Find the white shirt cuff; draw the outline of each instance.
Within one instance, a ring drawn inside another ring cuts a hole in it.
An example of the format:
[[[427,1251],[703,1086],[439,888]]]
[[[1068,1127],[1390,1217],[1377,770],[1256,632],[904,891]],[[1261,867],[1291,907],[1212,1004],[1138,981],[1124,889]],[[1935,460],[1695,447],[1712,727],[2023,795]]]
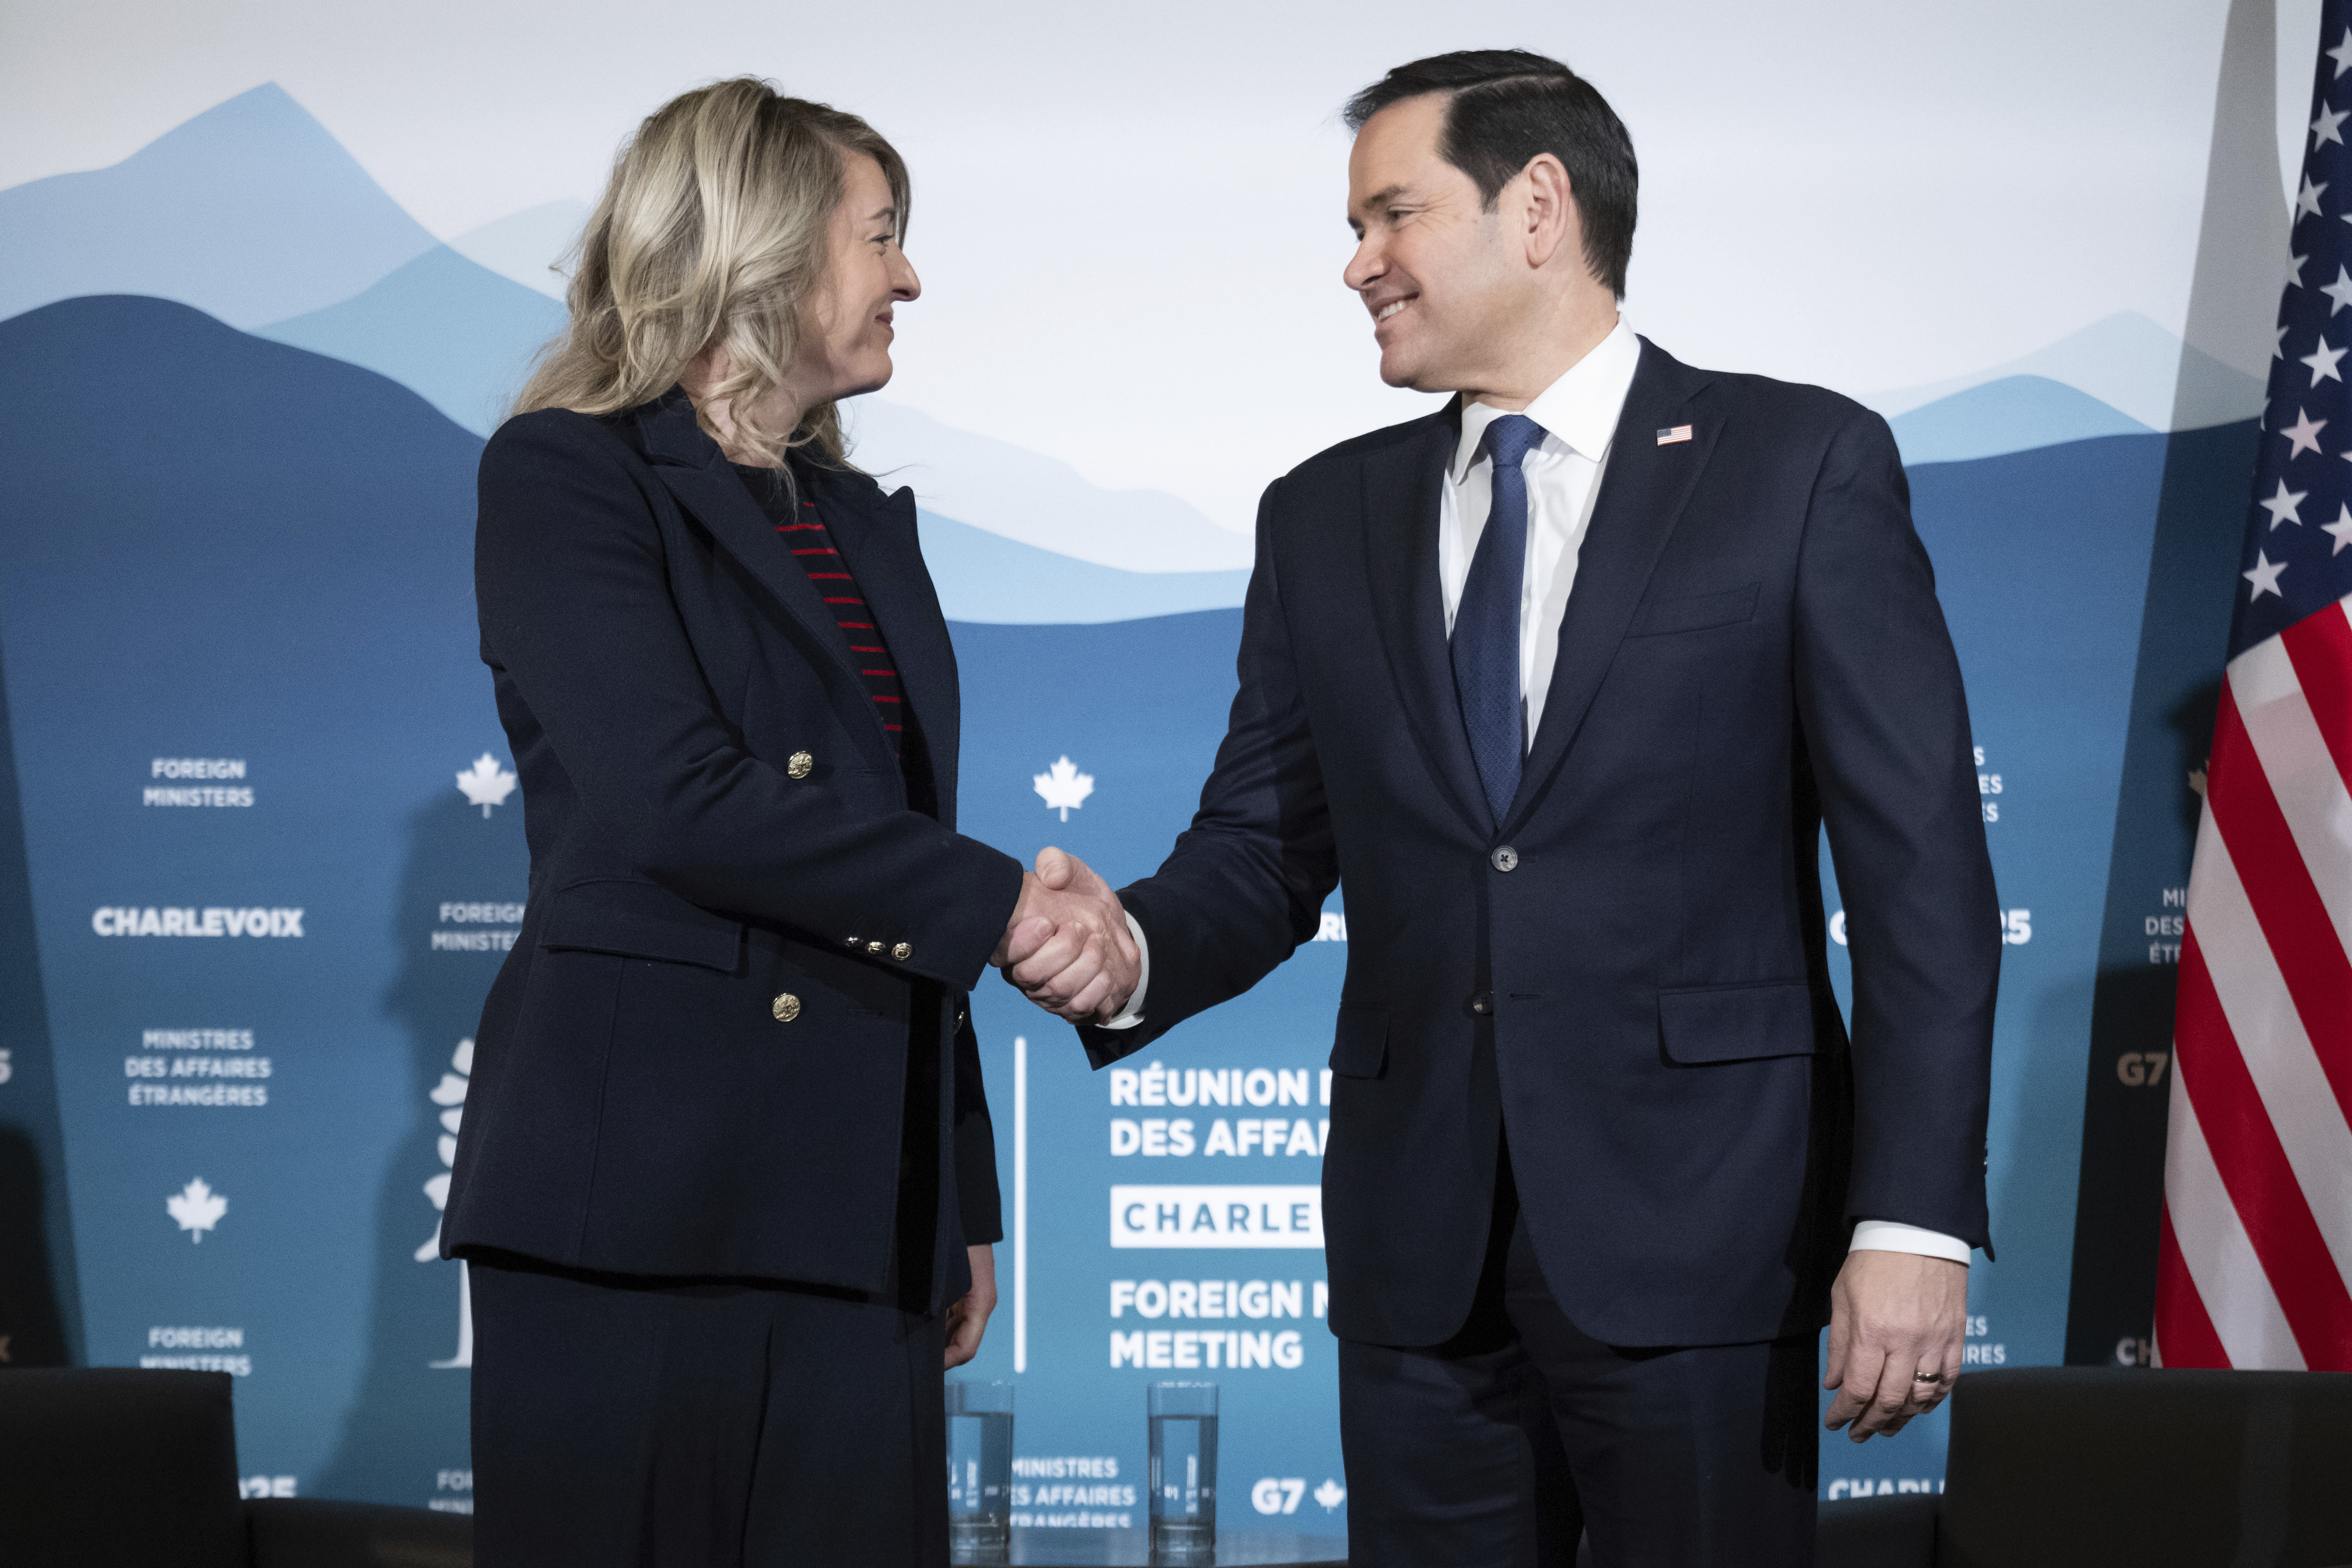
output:
[[[1910,1253],[1947,1259],[1967,1266],[1970,1259],[1969,1245],[1954,1237],[1895,1222],[1866,1219],[1857,1222],[1849,1251],[1881,1250]]]
[[[1121,1030],[1133,1027],[1142,1021],[1144,1000],[1150,979],[1150,960],[1148,942],[1139,924],[1130,913],[1125,916],[1129,931],[1138,947],[1140,962],[1138,984],[1118,1014],[1100,1027],[1112,1030]]]

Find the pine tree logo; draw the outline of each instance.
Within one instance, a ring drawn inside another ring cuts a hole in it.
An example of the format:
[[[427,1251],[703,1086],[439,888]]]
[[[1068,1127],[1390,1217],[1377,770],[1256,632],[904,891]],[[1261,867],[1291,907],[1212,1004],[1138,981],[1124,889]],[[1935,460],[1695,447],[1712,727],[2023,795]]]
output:
[[[442,1109],[437,1118],[443,1129],[436,1145],[444,1168],[425,1181],[422,1189],[438,1213],[446,1209],[465,1100],[469,1085],[474,1040],[470,1037],[459,1040],[451,1060],[451,1070],[444,1070],[438,1084],[427,1092],[428,1100]],[[453,1358],[427,1363],[432,1369],[470,1368],[473,1345],[468,1272],[460,1259],[458,1344]],[[427,1263],[439,1260],[442,1225],[437,1217],[434,1232],[413,1254],[417,1262]]]
[[[1050,810],[1058,809],[1062,822],[1068,821],[1070,809],[1080,807],[1093,791],[1095,782],[1092,775],[1079,772],[1066,753],[1045,773],[1033,776],[1033,786]]]
[[[190,1233],[193,1243],[200,1243],[205,1234],[214,1228],[225,1214],[228,1205],[226,1197],[214,1192],[201,1177],[192,1179],[181,1192],[167,1197],[167,1212],[182,1229]]]

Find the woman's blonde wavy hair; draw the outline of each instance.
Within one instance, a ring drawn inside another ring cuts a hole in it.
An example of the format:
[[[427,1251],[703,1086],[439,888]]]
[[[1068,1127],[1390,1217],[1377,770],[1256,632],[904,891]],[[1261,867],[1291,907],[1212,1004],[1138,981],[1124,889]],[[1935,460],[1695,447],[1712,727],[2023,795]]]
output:
[[[607,188],[570,256],[569,326],[542,351],[511,412],[557,407],[603,416],[653,401],[671,390],[690,361],[714,345],[730,351],[730,374],[708,388],[704,399],[729,399],[735,445],[778,467],[790,448],[809,447],[825,462],[842,463],[845,449],[837,409],[832,402],[801,411],[793,430],[765,429],[753,410],[786,376],[799,346],[802,309],[825,280],[832,215],[845,190],[844,157],[852,153],[873,156],[890,185],[902,242],[909,206],[908,177],[900,155],[862,119],[819,103],[783,96],[766,80],[741,77],[683,93],[648,117],[618,154]],[[706,413],[697,410],[704,432],[720,439]]]

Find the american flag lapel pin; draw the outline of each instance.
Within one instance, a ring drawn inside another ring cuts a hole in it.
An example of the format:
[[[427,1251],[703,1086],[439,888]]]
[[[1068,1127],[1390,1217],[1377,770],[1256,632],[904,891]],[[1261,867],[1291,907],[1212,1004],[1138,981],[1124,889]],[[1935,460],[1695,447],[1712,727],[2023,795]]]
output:
[[[1686,424],[1656,430],[1656,444],[1662,446],[1690,441],[1693,437],[1693,426]]]

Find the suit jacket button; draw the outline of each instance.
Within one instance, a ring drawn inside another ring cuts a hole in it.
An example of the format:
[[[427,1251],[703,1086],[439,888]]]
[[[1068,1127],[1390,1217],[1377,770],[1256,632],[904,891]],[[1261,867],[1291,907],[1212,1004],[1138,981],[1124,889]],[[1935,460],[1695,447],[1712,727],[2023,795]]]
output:
[[[1491,993],[1480,992],[1472,994],[1468,1000],[1469,1008],[1475,1014],[1482,1016],[1489,1015],[1494,1012]]]
[[[787,776],[795,781],[806,778],[813,771],[814,761],[811,753],[804,751],[797,751],[789,757],[786,767]]]
[[[886,950],[883,942],[877,940],[867,942],[866,950],[868,954],[874,956],[881,956]]]
[[[896,944],[891,950],[891,957],[895,960],[902,963],[911,959],[913,950],[911,944],[902,942]]]
[[[786,992],[776,996],[772,1005],[772,1012],[774,1018],[780,1023],[791,1023],[799,1016],[802,1009],[802,1003],[796,995]]]
[[[1496,870],[1507,873],[1513,870],[1520,863],[1517,852],[1511,847],[1507,845],[1496,847],[1489,856],[1490,863]]]

